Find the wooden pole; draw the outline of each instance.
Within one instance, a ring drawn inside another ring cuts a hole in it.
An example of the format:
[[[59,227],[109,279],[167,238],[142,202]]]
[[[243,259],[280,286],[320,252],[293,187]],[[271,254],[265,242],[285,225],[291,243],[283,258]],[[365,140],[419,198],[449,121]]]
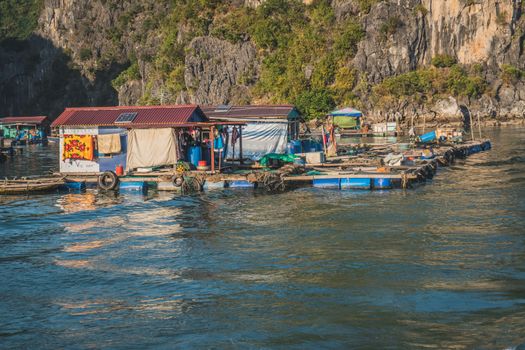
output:
[[[478,122],[479,136],[480,140],[482,138],[481,127],[480,117],[479,112],[477,116]]]
[[[210,126],[210,130],[211,148],[211,155],[210,159],[211,165],[211,170],[213,174],[215,171],[215,158],[214,151],[215,153],[214,144],[215,137],[214,132],[214,126]]]
[[[470,109],[468,110],[470,121],[471,138],[472,140],[476,139],[474,137],[474,129],[472,115]]]
[[[236,144],[232,143],[232,161],[234,165],[235,163],[235,145]],[[232,139],[233,137],[233,131],[232,133]]]
[[[386,137],[388,133],[388,114],[386,111],[385,116],[385,130],[384,130],[385,132],[383,136],[385,136]]]
[[[325,156],[327,152],[326,138],[325,135],[326,135],[324,125],[320,126],[322,127],[322,135],[323,149]]]
[[[423,130],[422,134],[425,134],[426,126],[426,114],[424,114],[423,117]]]
[[[223,148],[218,150],[219,151],[219,155],[218,168],[219,174],[221,171],[221,164],[222,156],[224,148],[223,146]],[[220,135],[219,137],[221,137]]]
[[[242,130],[242,125],[239,125],[239,144],[240,160],[240,164],[244,164],[243,155],[243,146],[242,139],[243,141]]]

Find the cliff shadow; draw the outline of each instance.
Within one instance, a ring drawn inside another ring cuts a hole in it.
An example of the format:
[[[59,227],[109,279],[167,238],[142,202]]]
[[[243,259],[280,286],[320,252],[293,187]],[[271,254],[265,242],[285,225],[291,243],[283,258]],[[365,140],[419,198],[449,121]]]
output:
[[[115,78],[122,69],[122,65],[114,64],[104,70],[96,72],[94,80],[90,80],[83,76],[68,54],[62,49],[54,46],[51,41],[36,35],[32,35],[26,40],[9,39],[0,42],[0,116],[11,115],[48,115],[53,119],[61,113],[65,107],[72,106],[118,105],[118,94],[111,85],[111,80]]]

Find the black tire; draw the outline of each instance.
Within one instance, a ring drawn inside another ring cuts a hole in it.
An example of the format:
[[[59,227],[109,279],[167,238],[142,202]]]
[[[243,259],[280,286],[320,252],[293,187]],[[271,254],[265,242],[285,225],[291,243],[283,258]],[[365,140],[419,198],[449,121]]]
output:
[[[174,176],[172,180],[173,185],[176,187],[181,187],[183,184],[184,180],[182,176]]]
[[[107,171],[98,177],[98,187],[103,190],[112,190],[116,189],[119,183],[119,179],[115,172],[109,171]]]

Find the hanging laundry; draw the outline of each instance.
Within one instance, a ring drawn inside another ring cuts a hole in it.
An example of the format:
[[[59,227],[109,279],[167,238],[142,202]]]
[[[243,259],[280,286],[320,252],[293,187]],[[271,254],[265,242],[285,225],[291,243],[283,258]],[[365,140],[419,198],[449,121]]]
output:
[[[82,160],[94,160],[94,137],[91,135],[64,135],[63,154],[63,160],[67,159]]]
[[[233,127],[231,139],[231,145],[234,146],[237,142],[240,136],[240,133],[238,128],[237,127]]]
[[[217,132],[216,133],[214,141],[214,148],[215,152],[219,152],[219,151],[223,150],[224,146],[223,138],[221,133]]]
[[[121,143],[120,134],[107,134],[103,135],[98,135],[97,139],[98,147],[98,152],[102,154],[117,154],[121,152]]]

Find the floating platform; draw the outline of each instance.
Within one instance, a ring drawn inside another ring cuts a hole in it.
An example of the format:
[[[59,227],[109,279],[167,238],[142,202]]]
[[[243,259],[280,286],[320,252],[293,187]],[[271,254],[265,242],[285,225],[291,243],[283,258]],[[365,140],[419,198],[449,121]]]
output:
[[[373,147],[362,154],[350,156],[341,156],[329,158],[327,163],[319,164],[309,164],[304,167],[291,164],[276,170],[270,170],[256,166],[227,173],[217,173],[194,171],[187,172],[182,175],[170,170],[127,175],[118,178],[119,186],[114,188],[123,191],[134,191],[144,193],[150,188],[166,191],[190,192],[220,189],[237,189],[252,190],[257,188],[272,191],[281,191],[308,186],[344,190],[386,190],[398,188],[407,189],[434,177],[439,167],[449,166],[457,159],[462,159],[474,154],[492,149],[489,139],[481,141],[472,141],[461,144],[441,144],[433,145],[433,154],[430,158],[422,152],[427,146],[410,149],[402,148],[395,144]],[[99,174],[55,174],[65,176],[66,184],[78,182],[83,183],[97,183]],[[410,164],[397,166],[388,166],[381,163],[386,154],[401,152],[410,160]]]

